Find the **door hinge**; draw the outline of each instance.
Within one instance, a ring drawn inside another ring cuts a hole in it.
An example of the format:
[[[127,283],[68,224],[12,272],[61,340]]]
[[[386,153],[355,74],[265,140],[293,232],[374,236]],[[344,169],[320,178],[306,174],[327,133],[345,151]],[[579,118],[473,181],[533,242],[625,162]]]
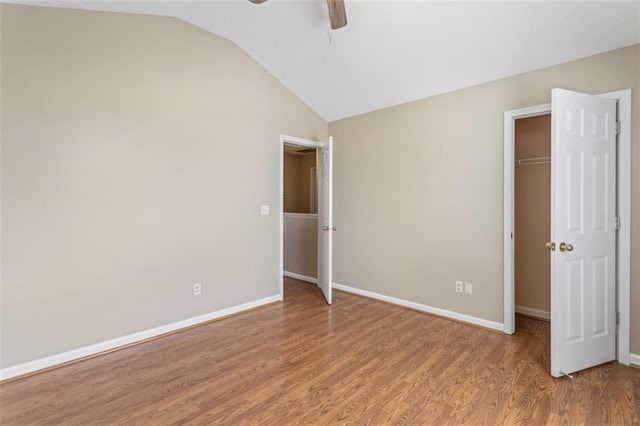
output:
[[[620,312],[616,312],[616,325],[620,325]]]
[[[616,122],[616,134],[620,134],[621,130],[621,122],[617,121],[619,122]]]
[[[616,230],[620,230],[620,217],[615,217],[615,228]]]

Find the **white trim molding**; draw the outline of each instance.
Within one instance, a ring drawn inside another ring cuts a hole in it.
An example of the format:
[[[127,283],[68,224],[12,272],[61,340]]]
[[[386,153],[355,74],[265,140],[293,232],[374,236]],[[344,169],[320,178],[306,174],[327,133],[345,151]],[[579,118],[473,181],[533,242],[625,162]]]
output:
[[[317,284],[317,278],[315,278],[300,274],[292,272],[284,271],[283,274],[284,276],[302,281],[309,282],[315,284]]]
[[[636,354],[632,353],[630,355],[630,364],[635,366],[640,367],[640,354]]]
[[[281,134],[280,137],[281,143],[288,143],[296,145],[305,146],[312,148],[320,148],[324,147],[324,142],[320,142],[302,138]]]
[[[409,301],[364,290],[340,284],[333,282],[333,288],[335,289],[371,298],[423,312],[451,319],[458,321],[500,331],[503,331],[503,324],[496,322],[468,315]]]
[[[550,319],[550,312],[518,305],[515,305],[515,312],[521,314],[549,321]]]
[[[156,337],[182,329],[207,322],[275,302],[280,300],[279,294],[228,308],[190,318],[172,323],[87,346],[17,365],[0,369],[0,381],[9,379],[46,369],[83,358],[96,355],[148,339]]]
[[[551,103],[504,112],[504,210],[503,223],[504,253],[503,257],[504,271],[504,317],[504,333],[511,334],[515,333],[515,314],[514,269],[514,257],[513,236],[515,220],[514,213],[514,168],[515,158],[514,154],[515,128],[515,119],[534,117],[551,113]]]
[[[631,108],[631,88],[599,95],[605,97],[618,100],[617,112],[618,120],[621,124],[620,132],[618,136],[617,169],[618,173],[617,180],[617,214],[620,219],[620,225],[617,238],[617,309],[620,319],[618,331],[618,346],[617,351],[618,361],[626,365],[630,365],[630,341],[631,331],[630,327],[631,273],[631,145],[631,123],[632,119]]]

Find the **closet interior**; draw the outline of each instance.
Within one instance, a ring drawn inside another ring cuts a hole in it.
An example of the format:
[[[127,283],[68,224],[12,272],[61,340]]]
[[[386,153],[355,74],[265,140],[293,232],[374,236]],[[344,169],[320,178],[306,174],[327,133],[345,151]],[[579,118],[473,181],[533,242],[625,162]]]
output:
[[[550,253],[544,246],[550,237],[551,185],[551,116],[547,114],[538,116],[520,119],[515,121],[515,230],[514,235],[515,257],[515,313],[550,321]]]

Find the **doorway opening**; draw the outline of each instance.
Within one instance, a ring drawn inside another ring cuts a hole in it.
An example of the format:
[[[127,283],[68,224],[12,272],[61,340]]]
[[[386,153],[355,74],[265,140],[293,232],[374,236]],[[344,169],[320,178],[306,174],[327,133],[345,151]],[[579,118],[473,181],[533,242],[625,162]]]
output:
[[[550,224],[551,196],[551,114],[544,114],[515,120],[514,139],[514,154],[515,158],[514,185],[514,271],[515,313],[550,322],[550,257],[545,245],[551,232]],[[516,329],[518,325],[518,317],[516,317]]]
[[[332,139],[322,142],[281,135],[280,140],[280,225],[279,230],[280,238],[279,263],[280,299],[284,300],[284,276],[317,284],[328,304],[332,304],[332,232],[336,229],[332,223]]]
[[[606,98],[615,100],[612,115],[616,116],[618,123],[610,122],[607,127],[598,127],[598,129],[610,129],[617,128],[609,139],[615,143],[614,153],[616,160],[614,178],[616,185],[614,191],[615,195],[612,208],[617,219],[615,226],[617,234],[615,241],[615,261],[612,265],[615,270],[615,315],[613,320],[617,329],[617,336],[614,342],[615,359],[628,366],[630,362],[630,237],[631,213],[630,209],[631,191],[631,90],[627,89],[595,96],[585,95],[566,91],[570,96],[589,97],[596,102],[595,98]],[[516,278],[515,274],[516,232],[516,168],[523,167],[517,164],[515,134],[518,120],[548,115],[552,113],[552,103],[504,112],[504,119],[504,300],[504,333],[513,334],[516,330],[515,316],[516,310]],[[559,304],[554,309],[553,294],[565,296],[569,290],[567,286],[559,287],[552,282],[552,294],[550,319],[552,323],[552,374],[556,377],[565,373],[561,370],[555,371],[553,367],[554,347],[553,331],[570,330]],[[579,107],[573,108],[551,117],[551,125],[554,135],[558,128],[555,123],[566,128],[573,128],[577,122],[575,113],[581,112]],[[573,251],[573,246],[560,240],[557,253],[550,240],[550,250],[555,250],[551,262],[551,271],[556,280],[566,279],[554,272],[554,260],[561,262],[570,258],[567,252]],[[567,169],[555,168],[553,155],[554,149],[552,144],[551,162],[553,187],[553,172],[558,177],[566,176]],[[553,234],[554,222],[560,224],[551,213],[551,228]],[[542,313],[535,311],[528,311],[529,315],[540,317]],[[567,162],[566,154],[554,160]],[[555,93],[560,94],[561,89],[553,89],[555,106]],[[589,127],[590,131],[596,134],[596,127]],[[554,312],[558,312],[560,316],[554,320]],[[598,120],[604,116],[591,116]],[[598,187],[589,185],[590,191]],[[558,186],[564,190],[570,186]],[[572,315],[571,320],[578,318]]]
[[[285,142],[284,146],[283,169],[284,190],[283,195],[283,212],[284,276],[312,283],[317,284],[318,249],[317,180],[317,148]]]

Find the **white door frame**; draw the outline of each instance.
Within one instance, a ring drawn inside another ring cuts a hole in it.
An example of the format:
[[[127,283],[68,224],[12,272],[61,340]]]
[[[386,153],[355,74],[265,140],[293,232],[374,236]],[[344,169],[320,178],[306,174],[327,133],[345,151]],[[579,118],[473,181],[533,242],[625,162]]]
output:
[[[281,134],[279,141],[279,279],[279,299],[281,302],[284,298],[284,214],[284,144],[287,143],[319,149],[324,147],[325,143]],[[317,207],[320,208],[319,202]]]
[[[617,216],[621,218],[617,241],[617,308],[620,318],[617,341],[617,358],[619,362],[629,366],[630,360],[630,258],[631,194],[631,88],[599,95],[610,98],[618,99],[618,121],[622,122],[618,139],[617,162]],[[504,112],[504,219],[504,333],[512,335],[515,331],[514,248],[513,240],[514,224],[514,164],[515,120],[525,118],[543,115],[551,113],[551,103]]]

